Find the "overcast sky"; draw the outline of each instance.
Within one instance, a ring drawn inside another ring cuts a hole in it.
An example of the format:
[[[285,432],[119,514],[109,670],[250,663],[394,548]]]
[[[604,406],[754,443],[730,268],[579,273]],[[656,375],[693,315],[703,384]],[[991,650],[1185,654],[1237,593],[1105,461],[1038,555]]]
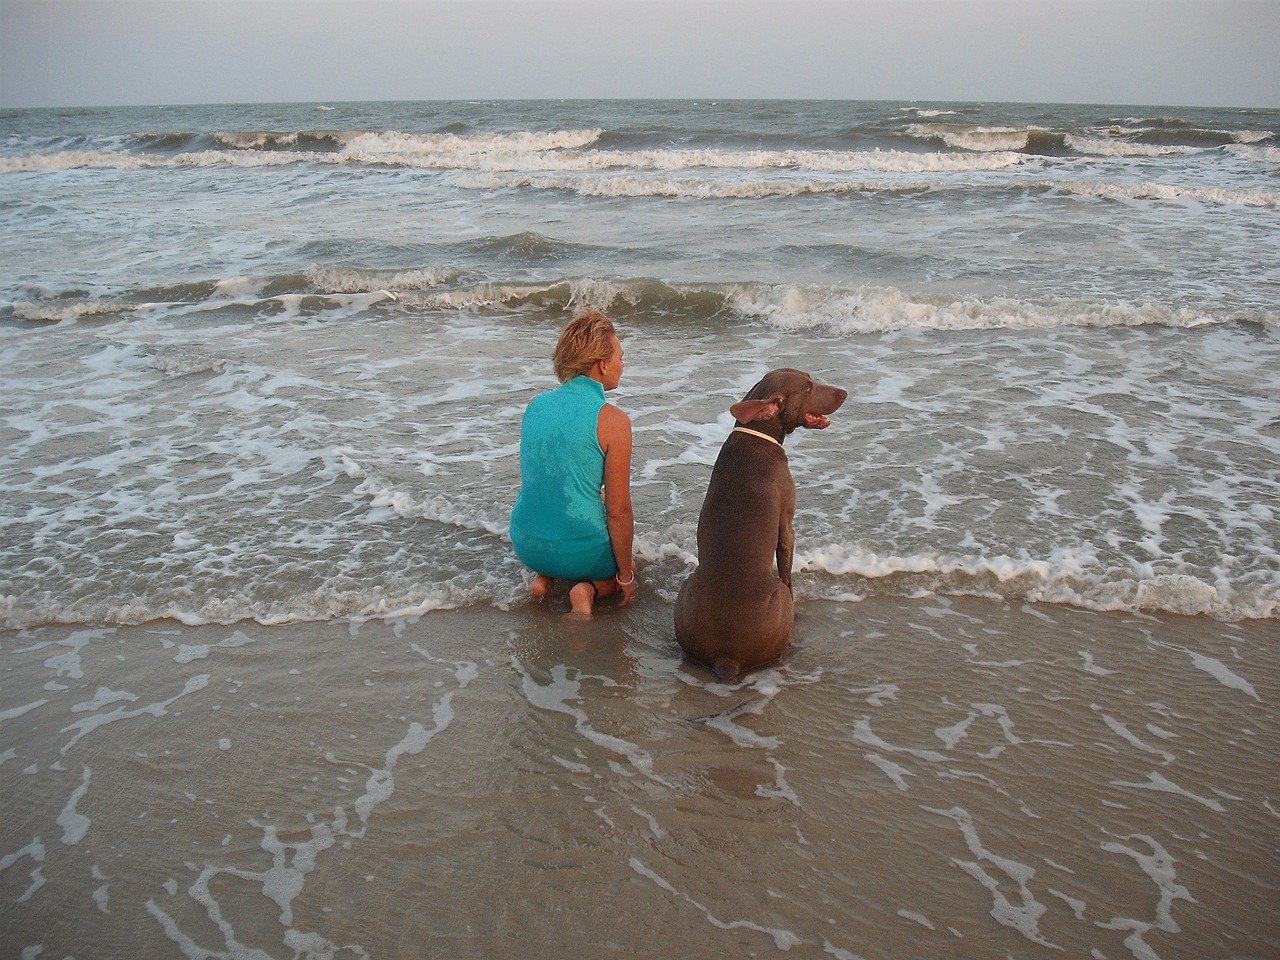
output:
[[[0,104],[7,106],[79,106],[124,104],[504,98],[693,97],[703,98],[800,97],[851,99],[1016,101],[1280,107],[1280,0],[0,0]]]

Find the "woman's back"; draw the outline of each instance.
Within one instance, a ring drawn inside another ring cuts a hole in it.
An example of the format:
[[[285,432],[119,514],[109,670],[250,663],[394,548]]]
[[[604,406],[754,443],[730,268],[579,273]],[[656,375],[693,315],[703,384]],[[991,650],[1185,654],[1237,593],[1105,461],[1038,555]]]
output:
[[[597,438],[597,419],[605,401],[604,390],[598,382],[580,374],[557,389],[537,396],[529,405],[522,420],[520,449],[521,489],[511,517],[512,528],[517,532],[547,540],[572,540],[608,536],[601,493],[605,456]]]

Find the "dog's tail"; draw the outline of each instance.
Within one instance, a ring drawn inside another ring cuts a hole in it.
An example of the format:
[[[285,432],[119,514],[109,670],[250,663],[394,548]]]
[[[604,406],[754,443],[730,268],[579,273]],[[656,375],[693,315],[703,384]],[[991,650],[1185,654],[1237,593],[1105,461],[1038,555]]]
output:
[[[736,683],[741,675],[741,663],[735,658],[721,657],[712,666],[713,671],[721,682],[729,684]]]

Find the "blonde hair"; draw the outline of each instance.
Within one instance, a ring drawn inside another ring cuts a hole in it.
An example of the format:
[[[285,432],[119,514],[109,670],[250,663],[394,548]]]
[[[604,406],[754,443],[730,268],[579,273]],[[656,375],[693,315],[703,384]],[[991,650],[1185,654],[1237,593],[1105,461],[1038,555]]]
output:
[[[564,382],[579,374],[586,373],[595,363],[612,358],[614,350],[614,341],[617,335],[612,321],[602,313],[593,309],[586,309],[571,321],[562,331],[553,356],[555,374],[560,381]]]

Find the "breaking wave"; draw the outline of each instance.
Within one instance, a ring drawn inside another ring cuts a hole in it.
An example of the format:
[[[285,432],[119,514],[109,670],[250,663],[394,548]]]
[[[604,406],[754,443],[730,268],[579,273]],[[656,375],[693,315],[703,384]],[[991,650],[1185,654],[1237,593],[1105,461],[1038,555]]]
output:
[[[1047,330],[1066,327],[1108,328],[1154,326],[1189,329],[1233,321],[1280,325],[1280,310],[1215,312],[1206,308],[1178,307],[1149,302],[1028,300],[1004,297],[966,297],[913,293],[889,286],[842,287],[752,283],[680,284],[653,278],[562,277],[548,280],[481,279],[457,267],[428,265],[401,269],[368,269],[342,264],[315,264],[304,273],[263,278],[234,278],[86,297],[82,291],[56,292],[0,307],[0,319],[50,323],[143,312],[158,317],[171,313],[174,318],[210,311],[242,311],[247,320],[302,316],[345,317],[377,304],[384,310],[431,312],[537,309],[558,313],[590,304],[634,323],[671,319],[692,328],[734,322],[762,323],[782,331],[814,331],[843,336],[910,330]],[[500,246],[536,262],[556,260],[564,245],[533,233],[474,241],[469,246]]]

